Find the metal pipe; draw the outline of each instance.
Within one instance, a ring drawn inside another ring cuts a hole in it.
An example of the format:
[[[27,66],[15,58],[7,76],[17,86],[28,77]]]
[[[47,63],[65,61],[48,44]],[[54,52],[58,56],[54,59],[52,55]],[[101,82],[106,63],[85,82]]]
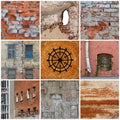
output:
[[[89,41],[87,40],[86,39],[85,46],[86,52],[85,50],[86,54],[86,61],[87,71],[91,73],[90,58],[89,57]]]

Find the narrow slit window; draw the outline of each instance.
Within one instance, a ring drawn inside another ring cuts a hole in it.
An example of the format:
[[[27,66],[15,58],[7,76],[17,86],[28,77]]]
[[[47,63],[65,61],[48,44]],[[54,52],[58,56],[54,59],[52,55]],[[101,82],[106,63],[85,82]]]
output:
[[[35,117],[37,111],[36,108],[37,107],[33,107],[33,117]]]
[[[21,110],[20,112],[20,116],[23,117],[24,117],[24,110]]]
[[[27,92],[27,99],[30,99],[30,89],[28,89]]]
[[[36,97],[36,87],[33,87],[33,97]]]
[[[23,101],[23,91],[21,91],[20,101]]]
[[[17,94],[16,92],[16,102],[19,102],[18,92]]]
[[[67,25],[69,22],[69,15],[68,10],[64,10],[62,16],[62,21],[63,25]]]
[[[33,45],[26,45],[25,48],[25,58],[33,58]]]
[[[27,113],[28,118],[30,115],[30,108],[28,108]]]

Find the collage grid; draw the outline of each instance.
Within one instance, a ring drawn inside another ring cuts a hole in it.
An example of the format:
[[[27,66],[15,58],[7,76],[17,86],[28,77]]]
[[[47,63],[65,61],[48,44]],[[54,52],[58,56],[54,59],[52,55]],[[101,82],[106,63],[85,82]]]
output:
[[[1,58],[1,80],[0,84],[1,88],[0,91],[1,95],[0,100],[0,107],[1,119],[82,119],[119,119],[119,1],[79,1],[27,1],[7,1],[3,0],[1,3]],[[64,17],[69,19],[68,24],[64,23]]]

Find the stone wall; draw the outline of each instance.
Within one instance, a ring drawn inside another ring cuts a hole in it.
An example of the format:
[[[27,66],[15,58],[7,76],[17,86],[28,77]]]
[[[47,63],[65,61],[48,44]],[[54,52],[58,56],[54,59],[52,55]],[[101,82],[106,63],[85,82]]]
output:
[[[75,81],[46,81],[42,81],[41,86],[41,117],[45,119],[48,118],[61,119],[68,118],[66,119],[72,118],[74,119],[79,117],[79,82]]]

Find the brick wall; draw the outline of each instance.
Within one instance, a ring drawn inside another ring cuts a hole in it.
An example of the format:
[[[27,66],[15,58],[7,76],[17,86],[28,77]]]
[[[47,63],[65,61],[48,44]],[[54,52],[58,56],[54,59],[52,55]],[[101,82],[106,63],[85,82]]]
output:
[[[27,110],[29,107],[31,111],[31,115],[29,116],[32,116],[33,111],[33,107],[36,107],[37,113],[38,116],[39,112],[39,82],[34,80],[35,81],[15,81],[14,86],[15,86],[14,99],[15,103],[14,101],[15,107],[15,117],[20,117],[20,111],[23,110],[24,110],[24,117],[27,117]],[[33,95],[33,89],[31,88],[36,87],[36,97],[32,97]],[[30,89],[30,97],[31,95],[30,99],[27,99],[27,90]],[[23,92],[23,101],[20,101],[20,96],[22,90]],[[18,96],[19,102],[16,102],[16,93],[18,93]]]
[[[2,4],[1,9],[2,9],[1,13],[2,23],[1,21],[2,27],[2,39],[34,39],[38,39],[39,37],[39,1],[2,1],[1,6]]]
[[[82,39],[119,39],[119,2],[117,1],[95,1],[97,2],[91,1],[87,1],[85,2],[81,2],[81,35]]]

